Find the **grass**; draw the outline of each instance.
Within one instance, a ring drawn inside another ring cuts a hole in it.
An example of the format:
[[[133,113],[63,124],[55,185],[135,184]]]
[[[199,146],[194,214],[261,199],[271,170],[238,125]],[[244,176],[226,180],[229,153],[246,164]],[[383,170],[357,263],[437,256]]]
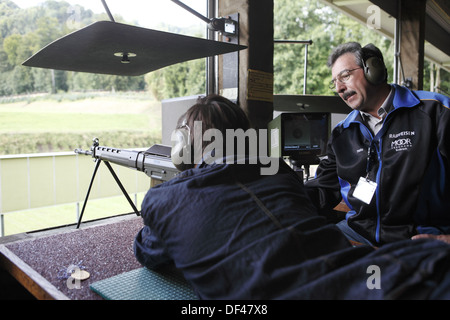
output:
[[[16,113],[8,112],[0,112],[0,132],[28,133],[33,132],[48,132],[53,133],[58,132],[83,132],[88,130],[93,131],[110,130],[129,130],[133,131],[141,127],[140,131],[151,131],[150,125],[151,121],[150,116],[145,114],[105,114],[99,115],[95,114],[69,113],[32,113],[20,112]]]
[[[46,152],[72,151],[76,148],[88,149],[92,144],[92,138],[99,137],[100,144],[119,148],[148,147],[161,141],[161,103],[151,98],[148,93],[103,93],[73,93],[53,95],[40,95],[0,98],[0,155]],[[6,235],[45,229],[70,224],[76,223],[77,206],[73,203],[58,206],[32,209],[4,214],[4,230]],[[89,201],[83,219],[85,221],[132,212],[131,207],[123,196]],[[138,195],[138,209],[142,200],[143,195]],[[81,212],[82,202],[79,209]]]
[[[73,151],[74,148],[90,146],[93,138],[98,136],[101,144],[112,143],[112,146],[124,148],[131,147],[148,147],[161,141],[161,103],[153,99],[146,93],[121,94],[103,93],[96,96],[89,93],[83,100],[81,94],[71,94],[54,96],[50,95],[39,96],[31,98],[19,97],[15,99],[9,98],[0,99],[0,155],[43,152]]]
[[[77,204],[73,203],[63,205],[13,212],[4,215],[4,228],[5,236],[21,233],[30,232],[68,225],[76,224],[78,222],[77,209]],[[93,199],[88,201],[81,222],[85,222],[99,219],[133,212],[133,210],[123,195],[104,199]],[[137,195],[137,208],[139,208],[145,194],[141,193]],[[83,203],[79,203],[78,214],[81,214]],[[130,196],[134,201],[134,195]]]
[[[55,152],[72,151],[76,148],[88,149],[91,147],[93,138],[98,137],[101,145],[122,148],[139,148],[148,147],[162,140],[155,134],[142,131],[98,131],[96,132],[83,132],[55,133],[11,133],[0,134],[0,154],[14,154]]]

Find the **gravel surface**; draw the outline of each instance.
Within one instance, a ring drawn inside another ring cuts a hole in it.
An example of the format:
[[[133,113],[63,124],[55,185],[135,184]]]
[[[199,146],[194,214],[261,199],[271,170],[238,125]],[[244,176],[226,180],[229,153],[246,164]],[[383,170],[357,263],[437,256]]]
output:
[[[5,246],[11,251],[45,278],[70,299],[79,300],[83,299],[94,300],[102,298],[89,289],[91,283],[142,267],[135,258],[132,247],[135,235],[143,226],[142,218],[134,216],[134,218],[108,224],[88,227],[67,231],[63,233],[35,238],[30,240],[25,240],[10,244]],[[74,284],[73,278],[68,281],[70,273],[67,273],[71,266],[77,266],[82,270],[89,272],[90,276],[87,280],[81,281],[81,288],[77,289],[69,284]]]

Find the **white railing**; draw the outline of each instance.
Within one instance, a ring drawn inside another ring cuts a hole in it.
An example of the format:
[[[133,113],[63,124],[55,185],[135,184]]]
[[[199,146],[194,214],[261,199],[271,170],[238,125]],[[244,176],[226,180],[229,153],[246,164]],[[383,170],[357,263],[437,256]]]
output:
[[[89,184],[91,180],[95,164],[93,159],[89,156],[75,154],[74,152],[63,152],[59,153],[33,154],[0,156],[0,236],[5,236],[4,216],[12,214],[19,211],[65,204],[76,203],[78,208],[80,203],[84,202]],[[88,199],[100,199],[123,195],[120,189],[106,166],[100,166],[96,176]],[[124,167],[111,164],[128,194],[137,194],[147,191],[150,185],[150,178],[141,172]]]

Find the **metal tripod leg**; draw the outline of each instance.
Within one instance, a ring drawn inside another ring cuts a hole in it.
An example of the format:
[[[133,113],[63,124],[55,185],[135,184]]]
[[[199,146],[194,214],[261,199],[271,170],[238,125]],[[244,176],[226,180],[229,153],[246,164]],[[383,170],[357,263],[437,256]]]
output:
[[[115,173],[109,162],[105,161],[104,161],[111,173],[114,178],[122,191],[122,192],[126,198],[133,209],[137,216],[140,216],[139,210],[136,207],[129,196],[125,189],[121,183],[119,179]]]
[[[89,196],[93,183],[95,176],[102,160],[98,159],[96,161],[96,165],[94,171],[86,196],[81,213],[77,224],[77,229],[79,228],[84,212]]]
[[[140,216],[139,210],[136,207],[127,193],[125,189],[109,163],[110,162],[104,161],[105,165],[107,166],[110,171],[116,182],[119,186],[122,192],[132,207],[137,216]],[[94,171],[86,196],[80,216],[77,225],[77,229],[78,229],[81,223],[84,212],[90,193],[93,183],[95,177],[99,167],[102,160],[101,159],[97,159],[96,161],[96,165]]]

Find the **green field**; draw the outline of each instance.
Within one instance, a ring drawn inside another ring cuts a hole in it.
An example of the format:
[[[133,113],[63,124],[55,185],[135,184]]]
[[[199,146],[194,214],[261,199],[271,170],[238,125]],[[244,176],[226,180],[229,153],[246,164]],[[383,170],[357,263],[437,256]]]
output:
[[[120,93],[100,93],[98,94],[86,94],[46,95],[34,97],[6,98],[0,99],[0,155],[45,152],[73,151],[74,148],[84,148],[89,147],[94,137],[98,137],[101,143],[123,148],[130,147],[147,147],[161,141],[161,103],[151,98],[148,93],[132,93],[128,94]]]
[[[72,151],[76,148],[88,149],[92,143],[92,138],[98,137],[101,144],[121,148],[135,148],[148,147],[161,141],[161,103],[151,98],[148,93],[100,93],[76,94],[70,93],[59,95],[47,95],[10,98],[0,98],[0,155],[26,154],[30,153]],[[77,223],[77,203],[5,213],[3,218],[5,235],[38,230]],[[83,219],[85,221],[132,212],[131,207],[123,195],[118,197],[89,200]],[[138,209],[142,200],[143,194],[139,194],[137,198]],[[78,213],[84,203],[79,203]]]
[[[76,203],[61,205],[21,211],[9,213],[4,215],[4,226],[5,236],[21,233],[37,231],[63,226],[76,224],[78,220],[77,214],[81,213],[83,203],[79,203],[78,212]],[[81,222],[85,222],[128,213],[133,213],[133,210],[123,195],[104,199],[93,199],[88,201]],[[140,205],[145,194],[137,194],[137,208],[140,209]],[[134,195],[130,195],[130,197],[134,200]]]

